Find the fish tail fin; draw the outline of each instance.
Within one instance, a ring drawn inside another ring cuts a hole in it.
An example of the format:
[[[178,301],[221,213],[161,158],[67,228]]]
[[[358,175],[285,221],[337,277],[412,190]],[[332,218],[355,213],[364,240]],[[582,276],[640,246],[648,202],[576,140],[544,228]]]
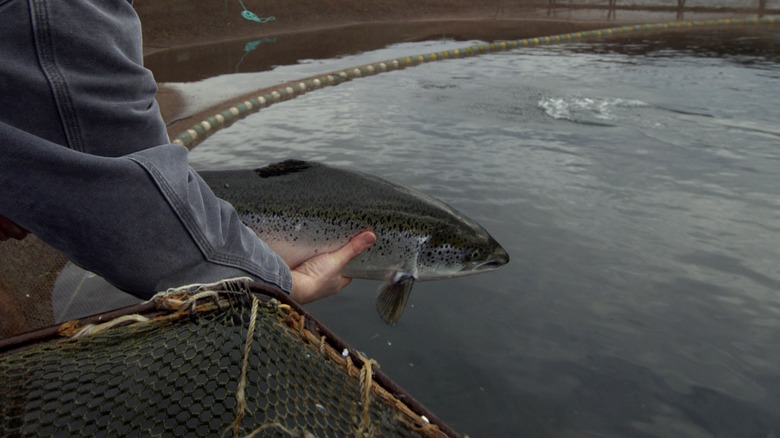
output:
[[[396,273],[388,282],[379,287],[379,294],[376,300],[376,308],[381,318],[388,324],[395,325],[403,312],[415,280],[412,275],[406,274]]]

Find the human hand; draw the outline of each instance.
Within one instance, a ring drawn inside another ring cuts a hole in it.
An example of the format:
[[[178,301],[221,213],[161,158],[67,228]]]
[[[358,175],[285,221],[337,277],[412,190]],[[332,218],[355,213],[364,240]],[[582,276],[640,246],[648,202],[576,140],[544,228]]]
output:
[[[290,295],[292,299],[299,303],[304,304],[335,294],[349,283],[351,279],[341,274],[344,267],[349,261],[373,245],[376,240],[376,235],[369,230],[356,236],[341,248],[333,252],[318,255],[306,261],[291,271],[292,275],[292,291]]]
[[[29,231],[23,229],[3,216],[0,216],[0,241],[5,241],[11,238],[15,239],[20,240],[26,237]]]

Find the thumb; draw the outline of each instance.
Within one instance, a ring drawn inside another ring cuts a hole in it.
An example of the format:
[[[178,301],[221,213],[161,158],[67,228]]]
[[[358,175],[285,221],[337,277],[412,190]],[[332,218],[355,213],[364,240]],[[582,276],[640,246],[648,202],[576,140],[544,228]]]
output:
[[[374,244],[376,240],[376,235],[370,231],[364,231],[353,238],[344,246],[330,254],[339,268],[339,270],[351,260],[358,255],[363,252]]]

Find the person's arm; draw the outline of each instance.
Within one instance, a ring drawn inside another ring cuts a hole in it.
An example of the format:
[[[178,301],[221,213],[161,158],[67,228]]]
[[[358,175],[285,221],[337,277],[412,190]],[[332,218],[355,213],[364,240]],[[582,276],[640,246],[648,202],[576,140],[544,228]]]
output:
[[[167,145],[151,148],[123,157],[113,158],[93,156],[61,147],[0,122],[0,188],[0,212],[9,224],[28,229],[42,240],[61,251],[74,263],[101,276],[114,285],[141,298],[148,298],[156,292],[185,284],[208,283],[231,277],[248,276],[286,291],[298,302],[305,303],[336,293],[350,281],[340,274],[346,262],[373,244],[376,238],[372,232],[362,233],[339,250],[314,257],[291,271],[282,260],[248,228],[241,223],[235,210],[229,203],[217,198],[200,177],[187,165],[187,150],[182,146]],[[19,235],[19,230],[9,225],[10,234]]]
[[[74,263],[103,277],[118,288],[145,299],[161,290],[186,284],[215,282],[222,279],[248,276],[289,292],[292,288],[290,271],[283,260],[241,223],[233,206],[215,196],[201,178],[188,166],[186,148],[169,144],[147,149],[124,157],[99,157],[65,148],[0,122],[0,215],[59,250]]]
[[[231,205],[215,197],[199,176],[187,164],[186,149],[171,145],[155,99],[156,83],[151,72],[143,67],[140,21],[129,1],[3,2],[3,11],[0,15],[0,125],[0,215],[0,239],[25,236],[25,228],[66,255],[73,262],[100,275],[118,287],[143,298],[168,287],[247,275],[291,293],[293,288],[290,270],[252,231],[242,225]],[[345,251],[301,265],[295,293],[303,302],[334,293],[346,282],[339,274],[353,244]]]

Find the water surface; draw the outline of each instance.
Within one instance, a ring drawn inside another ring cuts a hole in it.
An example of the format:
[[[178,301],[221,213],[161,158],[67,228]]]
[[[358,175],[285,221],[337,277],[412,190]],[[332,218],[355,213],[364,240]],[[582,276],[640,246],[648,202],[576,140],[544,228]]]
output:
[[[376,282],[356,281],[338,296],[310,305],[308,309],[352,344],[380,362],[382,369],[461,433],[472,436],[771,437],[780,434],[780,130],[779,124],[780,30],[771,28],[680,33],[528,49],[434,63],[353,81],[265,109],[217,133],[190,154],[194,168],[250,168],[289,158],[315,160],[362,170],[411,186],[444,200],[483,224],[512,255],[510,264],[493,273],[438,282],[417,283],[405,313],[396,327],[385,326],[374,311]],[[428,44],[408,54],[434,51]]]

